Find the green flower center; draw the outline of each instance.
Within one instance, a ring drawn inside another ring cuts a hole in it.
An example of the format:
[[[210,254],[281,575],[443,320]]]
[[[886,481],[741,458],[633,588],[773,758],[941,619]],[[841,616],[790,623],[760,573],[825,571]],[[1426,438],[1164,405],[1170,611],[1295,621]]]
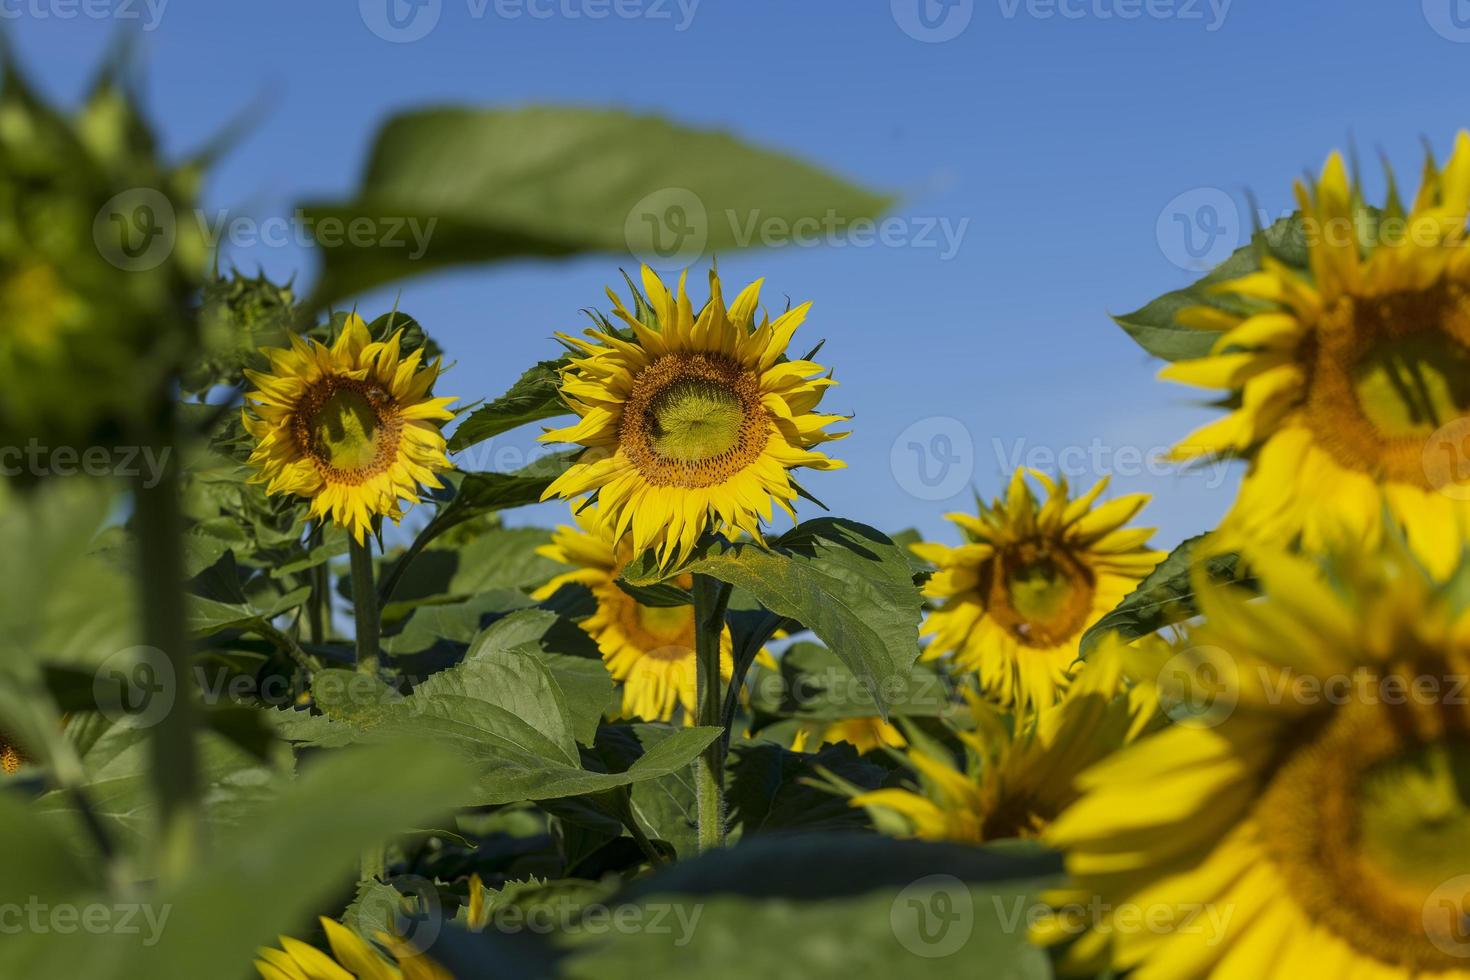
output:
[[[992,584],[989,607],[990,614],[1019,640],[1030,646],[1049,647],[1067,640],[1083,629],[1090,613],[1094,594],[1093,580],[1084,567],[1069,555],[1049,545],[1032,543],[1019,546],[1014,552],[1002,556],[1000,573]]]
[[[332,481],[357,485],[385,471],[393,462],[398,451],[402,420],[391,397],[375,385],[353,378],[331,376],[323,379],[305,393],[295,419],[296,440],[299,446]]]
[[[1354,372],[1354,387],[1359,405],[1366,419],[1385,437],[1424,437],[1463,414],[1470,405],[1470,351],[1437,335],[1422,335],[1381,343],[1370,350],[1359,362]]]
[[[713,382],[700,379],[688,379],[674,383],[653,398],[649,407],[649,439],[657,453],[667,459],[690,463],[700,462],[723,455],[737,446],[743,422],[742,405],[734,392]]]
[[[1470,744],[1454,742],[1419,747],[1374,765],[1364,774],[1359,796],[1364,857],[1390,878],[1428,893],[1452,875],[1466,870],[1465,859],[1470,853]]]
[[[638,624],[642,631],[650,637],[664,643],[686,640],[692,641],[693,613],[692,607],[687,605],[664,607],[654,607],[639,605],[637,609]]]

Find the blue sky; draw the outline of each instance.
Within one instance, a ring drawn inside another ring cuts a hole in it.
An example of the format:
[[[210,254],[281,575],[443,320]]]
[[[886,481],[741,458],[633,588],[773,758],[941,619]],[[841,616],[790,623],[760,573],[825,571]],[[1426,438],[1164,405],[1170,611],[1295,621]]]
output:
[[[1190,391],[1154,381],[1156,366],[1107,319],[1193,278],[1184,267],[1237,241],[1249,191],[1273,217],[1289,209],[1291,180],[1352,139],[1370,161],[1381,148],[1411,177],[1427,140],[1441,154],[1470,117],[1460,81],[1470,52],[1470,1],[1335,4],[1240,0],[932,0],[439,0],[433,30],[408,44],[380,38],[385,0],[166,0],[0,0],[2,14],[35,76],[59,98],[74,99],[118,26],[139,31],[148,68],[147,101],[176,153],[202,143],[232,115],[264,99],[264,118],[213,175],[207,203],[259,218],[289,214],[297,200],[350,194],[377,124],[386,114],[421,105],[563,103],[624,107],[732,131],[901,196],[902,236],[892,245],[781,248],[721,256],[726,279],[767,278],[768,297],[814,301],[804,339],[828,338],[822,355],[838,375],[830,407],[855,414],[852,438],[839,446],[850,469],[803,480],[838,513],[892,530],[910,526],[952,540],[941,514],[970,505],[970,487],[992,496],[1013,461],[1067,467],[1078,484],[1113,471],[1116,492],[1148,490],[1163,546],[1213,525],[1232,499],[1234,472],[1167,473],[1144,462],[1208,417]],[[457,360],[442,389],[471,398],[498,394],[530,363],[553,353],[552,331],[581,327],[580,307],[599,304],[625,255],[449,272],[402,285],[400,306],[422,320]],[[247,270],[258,264],[278,278],[312,265],[299,247],[256,245],[227,253]],[[534,431],[506,436],[470,463],[488,469],[532,450]],[[549,524],[561,516],[549,504],[517,518]],[[397,291],[364,300],[364,311],[390,305]]]

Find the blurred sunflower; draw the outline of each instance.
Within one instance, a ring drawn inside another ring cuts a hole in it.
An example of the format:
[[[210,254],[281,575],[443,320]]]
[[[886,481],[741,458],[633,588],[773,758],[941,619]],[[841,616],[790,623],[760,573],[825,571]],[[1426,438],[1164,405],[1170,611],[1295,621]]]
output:
[[[796,752],[814,751],[824,746],[846,742],[854,746],[861,755],[882,747],[903,748],[908,744],[901,731],[892,723],[875,716],[837,720],[829,723],[805,723],[799,726],[791,748]]]
[[[440,371],[440,360],[423,366],[421,349],[402,357],[400,329],[384,342],[373,342],[361,316],[349,315],[332,347],[291,335],[291,349],[263,348],[270,362],[270,372],[245,371],[254,388],[242,413],[245,427],[256,441],[249,463],[257,471],[251,482],[264,483],[269,494],[286,493],[311,498],[310,514],[349,529],[360,545],[378,517],[402,518],[401,500],[418,501],[421,486],[435,488],[442,486],[434,474],[450,468],[440,424],[454,416],[447,406],[456,399],[431,397],[430,391]]]
[[[290,937],[280,936],[280,948],[261,948],[254,965],[263,980],[453,980],[453,975],[407,944],[380,932],[376,939],[392,957],[391,963],[372,945],[338,922],[323,916],[320,920],[332,952],[331,956],[313,946]]]
[[[711,299],[696,317],[681,276],[677,298],[647,266],[642,277],[651,309],[639,318],[609,290],[617,315],[631,329],[627,340],[608,327],[587,330],[588,341],[558,335],[575,354],[562,372],[561,393],[568,407],[581,418],[574,426],[545,432],[543,441],[579,444],[588,449],[542,496],[572,498],[595,492],[598,516],[614,542],[630,536],[636,555],[654,547],[664,565],[686,558],[707,529],[761,538],[761,523],[771,521],[773,502],[791,515],[799,491],[788,471],[801,466],[826,471],[843,465],[813,448],[843,435],[822,431],[844,417],[814,412],[832,380],[814,360],[785,360],[787,346],[811,305],[806,303],[770,321],[755,322],[760,280],[743,290],[727,310],[716,273],[710,272]]]
[[[538,553],[576,568],[555,578],[534,593],[536,599],[548,598],[565,584],[576,583],[589,587],[597,603],[596,611],[579,624],[593,638],[613,679],[622,683],[622,716],[653,721],[668,721],[681,706],[685,725],[693,725],[696,706],[696,658],[694,610],[691,605],[659,607],[642,605],[616,583],[623,567],[633,556],[632,543],[626,539],[616,546],[610,542],[607,525],[598,518],[595,507],[585,506],[573,514],[578,527],[558,526],[550,544],[538,548]],[[733,673],[732,638],[727,625],[721,637],[721,679],[728,683]],[[693,584],[688,574],[673,579],[671,583],[688,590]]]
[[[1344,528],[1371,542],[1381,532],[1384,505],[1396,515],[1418,556],[1438,575],[1454,569],[1470,528],[1470,488],[1465,485],[1460,444],[1470,429],[1432,438],[1445,426],[1470,416],[1470,253],[1465,236],[1470,197],[1470,134],[1462,132],[1443,173],[1429,160],[1420,191],[1407,215],[1394,197],[1380,214],[1365,208],[1339,154],[1331,155],[1319,181],[1296,185],[1309,252],[1310,278],[1272,259],[1263,259],[1261,271],[1216,285],[1214,291],[1242,300],[1249,312],[1235,314],[1208,307],[1187,308],[1178,318],[1186,325],[1223,331],[1210,356],[1168,365],[1160,377],[1225,392],[1229,414],[1193,433],[1173,451],[1180,460],[1224,454],[1245,454],[1251,464],[1226,525],[1271,543],[1300,537],[1306,550],[1315,551]]]
[[[0,770],[6,775],[11,775],[18,771],[25,758],[16,746],[9,742],[4,735],[0,732]]]
[[[1164,556],[1146,547],[1154,529],[1124,527],[1150,499],[1144,494],[1129,495],[1092,507],[1107,485],[1105,478],[1079,499],[1071,500],[1065,480],[1057,482],[1032,471],[1049,495],[1039,506],[1026,480],[1026,469],[1017,469],[1004,497],[980,506],[978,516],[957,513],[946,516],[963,530],[967,542],[956,548],[934,543],[913,544],[912,551],[938,568],[925,587],[925,595],[939,603],[923,625],[923,633],[935,637],[923,656],[931,661],[952,654],[957,667],[976,671],[983,691],[1000,705],[1023,711],[1052,705],[1065,685],[1083,633],[1118,604]]]
[[[1151,722],[1155,715],[1150,686],[1124,687],[1125,654],[1121,644],[1109,637],[1080,670],[1062,701],[1011,723],[989,703],[965,690],[977,730],[956,733],[965,747],[966,765],[960,770],[951,758],[914,746],[905,755],[919,779],[918,789],[884,788],[855,795],[851,805],[867,808],[877,823],[901,834],[928,840],[978,843],[1007,838],[1037,836],[1076,796],[1074,781],[1082,770],[1133,739]]]
[[[1233,707],[1213,728],[1179,724],[1137,742],[1081,775],[1081,797],[1054,822],[1045,839],[1063,851],[1074,886],[1049,898],[1060,911],[1035,933],[1042,943],[1076,938],[1062,958],[1069,972],[1111,968],[1139,979],[1207,977],[1470,977],[1470,712],[1462,692],[1470,666],[1470,606],[1462,589],[1438,587],[1398,544],[1397,553],[1337,562],[1326,574],[1303,558],[1272,552],[1250,553],[1266,598],[1196,576],[1204,622],[1192,639],[1229,656]],[[1113,910],[1139,910],[1172,928],[1130,928]],[[1098,909],[1079,921],[1064,911]]]

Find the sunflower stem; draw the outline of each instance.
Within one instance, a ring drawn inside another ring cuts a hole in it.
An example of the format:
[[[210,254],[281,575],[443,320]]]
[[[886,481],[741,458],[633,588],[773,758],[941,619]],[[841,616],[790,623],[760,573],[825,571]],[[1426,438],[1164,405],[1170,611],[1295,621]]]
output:
[[[374,582],[374,572],[370,546],[365,542],[360,543],[354,538],[350,544],[349,552],[350,556],[355,624],[356,665],[359,672],[376,675],[378,669],[379,653],[380,613]]]
[[[707,575],[696,573],[693,577],[694,612],[696,628],[696,721],[700,726],[721,727],[723,696],[720,663],[721,642],[731,587]],[[723,846],[725,837],[725,815],[723,794],[724,740],[716,737],[703,751],[695,764],[696,801],[699,851],[704,852]]]
[[[162,696],[172,697],[168,710],[152,729],[150,743],[151,763],[150,772],[159,808],[158,866],[161,878],[176,879],[191,869],[199,841],[199,783],[195,737],[197,707],[193,698],[189,640],[185,617],[183,522],[180,503],[180,477],[175,449],[163,426],[156,438],[156,457],[164,462],[155,479],[139,479],[134,488],[134,512],[140,556],[144,645],[156,650],[173,675],[165,680]]]

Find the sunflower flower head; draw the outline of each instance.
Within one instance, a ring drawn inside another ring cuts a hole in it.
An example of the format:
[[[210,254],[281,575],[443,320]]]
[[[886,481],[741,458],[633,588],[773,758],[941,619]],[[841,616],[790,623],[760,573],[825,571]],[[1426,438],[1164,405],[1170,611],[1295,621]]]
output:
[[[377,945],[368,942],[339,922],[322,916],[320,920],[331,950],[330,955],[314,946],[291,937],[281,936],[279,948],[261,948],[255,966],[262,980],[404,980],[453,980],[452,975],[428,957],[401,940],[383,933],[376,935]]]
[[[242,413],[244,426],[256,442],[248,462],[256,470],[251,482],[264,483],[269,494],[293,494],[310,500],[310,515],[348,529],[360,544],[373,531],[376,518],[402,519],[402,501],[417,502],[422,487],[440,488],[436,474],[450,469],[441,425],[454,416],[448,407],[455,399],[432,397],[431,389],[441,369],[439,359],[424,365],[422,349],[403,355],[401,329],[384,341],[373,341],[362,317],[350,314],[331,347],[292,335],[290,348],[264,348],[271,370],[244,372],[254,386]]]
[[[17,772],[25,759],[19,748],[6,739],[3,733],[0,733],[0,771],[7,775],[11,775]]]
[[[1470,527],[1470,473],[1464,466],[1464,447],[1470,437],[1470,253],[1465,236],[1470,201],[1470,134],[1462,132],[1444,169],[1428,160],[1420,190],[1408,210],[1394,199],[1377,212],[1366,208],[1340,154],[1332,154],[1318,180],[1296,185],[1310,267],[1302,272],[1267,257],[1258,271],[1213,287],[1232,311],[1211,307],[1186,308],[1179,317],[1182,324],[1221,332],[1209,356],[1169,365],[1160,377],[1223,392],[1228,414],[1193,433],[1174,450],[1177,459],[1240,454],[1251,461],[1237,501],[1224,525],[1266,541],[1299,540],[1313,552],[1345,528],[1371,543],[1381,531],[1385,506],[1395,515],[1421,559],[1440,576],[1454,569]]]
[[[843,466],[815,448],[841,436],[824,430],[844,417],[815,412],[827,388],[835,383],[815,361],[786,357],[793,334],[806,318],[810,303],[791,309],[774,320],[757,315],[760,281],[749,285],[726,307],[718,275],[710,271],[710,299],[696,315],[682,277],[675,294],[646,265],[641,272],[647,301],[638,296],[633,312],[609,289],[615,315],[627,325],[626,333],[607,324],[587,331],[585,339],[558,335],[573,354],[561,377],[561,396],[580,420],[570,427],[547,431],[542,440],[585,446],[575,463],[547,489],[544,499],[596,494],[598,517],[616,543],[630,537],[634,554],[654,549],[664,566],[686,559],[707,531],[761,538],[761,524],[771,520],[776,505],[793,517],[799,489],[789,473],[800,466],[825,471]]]
[[[616,583],[624,567],[634,554],[631,540],[625,539],[616,545],[611,542],[607,525],[599,519],[594,507],[587,506],[573,511],[577,526],[558,526],[551,543],[538,549],[538,553],[575,568],[551,580],[534,594],[537,599],[548,598],[564,585],[579,584],[591,589],[597,610],[579,624],[595,640],[611,677],[622,685],[622,717],[669,722],[680,708],[686,725],[694,724],[697,688],[694,609],[691,605],[645,606]],[[732,638],[728,625],[721,636],[721,679],[728,682],[733,673]],[[688,590],[692,585],[691,575],[677,576],[671,583]]]
[[[847,743],[853,746],[860,755],[883,748],[903,748],[908,744],[901,730],[893,723],[877,716],[841,719],[829,722],[811,722],[801,724],[796,731],[791,748],[796,752],[817,751],[823,746]]]
[[[1000,705],[1024,711],[1052,705],[1064,688],[1083,633],[1116,605],[1164,556],[1146,546],[1153,529],[1126,526],[1150,499],[1142,494],[1124,496],[1094,507],[1107,485],[1106,478],[1081,497],[1072,500],[1066,483],[1032,471],[1017,469],[1004,496],[980,507],[978,514],[955,513],[948,516],[963,532],[967,541],[957,548],[929,542],[911,546],[915,554],[937,566],[924,591],[936,605],[922,629],[935,640],[925,650],[927,660],[951,655],[957,667],[977,672],[982,691]],[[1045,487],[1047,498],[1039,502],[1026,481],[1028,471]]]
[[[893,827],[901,834],[928,840],[977,843],[1009,838],[1038,836],[1076,795],[1075,778],[1088,766],[1135,738],[1155,716],[1146,688],[1125,686],[1123,644],[1110,637],[1081,669],[1061,701],[1022,718],[1007,720],[987,701],[965,691],[975,729],[957,733],[967,756],[962,768],[942,746],[910,747],[904,757],[918,780],[914,788],[885,787],[855,796],[850,804],[866,808],[881,826]]]
[[[1386,553],[1319,564],[1284,552],[1259,549],[1247,555],[1265,596],[1196,576],[1203,621],[1190,639],[1215,651],[1214,668],[1228,664],[1231,709],[1203,724],[1177,724],[1145,737],[1082,774],[1079,799],[1052,824],[1046,840],[1064,851],[1072,886],[1050,898],[1057,906],[1092,904],[1102,919],[1053,919],[1034,938],[1069,943],[1062,959],[1067,970],[1114,969],[1140,978],[1301,976],[1470,977],[1470,713],[1463,690],[1470,668],[1470,606],[1463,585],[1444,587],[1399,544]],[[1113,910],[1141,908],[1156,922],[1195,922],[1192,928],[1131,929],[1113,920]]]

